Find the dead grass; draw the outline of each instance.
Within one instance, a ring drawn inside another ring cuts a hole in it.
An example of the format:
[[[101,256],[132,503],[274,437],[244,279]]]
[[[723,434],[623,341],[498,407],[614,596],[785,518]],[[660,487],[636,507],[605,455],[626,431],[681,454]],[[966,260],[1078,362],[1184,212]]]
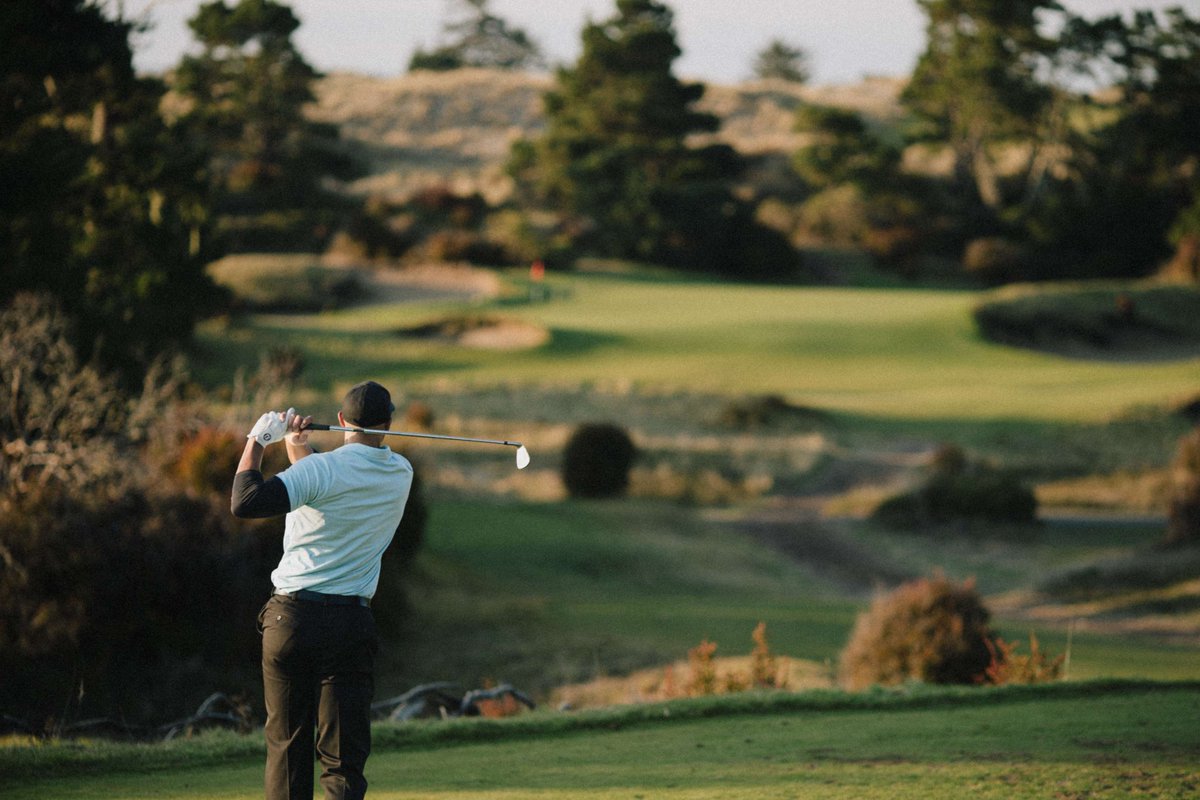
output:
[[[1117,473],[1092,475],[1043,483],[1034,488],[1040,509],[1059,508],[1166,513],[1172,487],[1170,472],[1166,468],[1141,472],[1122,471]]]
[[[423,185],[444,184],[463,192],[478,191],[494,203],[507,196],[512,187],[502,168],[513,140],[538,134],[544,124],[542,96],[553,84],[546,75],[473,69],[446,72],[416,72],[393,78],[378,78],[347,73],[332,73],[316,83],[316,101],[308,111],[313,119],[338,125],[343,138],[369,163],[369,175],[352,183],[348,189],[358,194],[376,194],[401,199]],[[862,113],[871,123],[884,128],[895,126],[902,113],[897,99],[904,83],[898,79],[870,78],[858,84],[841,86],[803,86],[775,81],[760,81],[731,86],[710,85],[696,108],[717,115],[723,123],[716,134],[698,139],[724,141],[747,155],[791,154],[803,140],[793,129],[795,109],[807,102],[850,108]]]
[[[624,676],[605,676],[586,682],[561,686],[550,693],[550,703],[555,706],[576,709],[601,708],[611,706],[655,702],[681,696],[682,686],[688,681],[692,667],[686,658],[666,665],[637,671]],[[815,661],[792,658],[778,658],[782,680],[788,691],[835,688],[829,665]],[[751,656],[713,657],[713,666],[718,677],[730,674],[748,674],[751,668]]]

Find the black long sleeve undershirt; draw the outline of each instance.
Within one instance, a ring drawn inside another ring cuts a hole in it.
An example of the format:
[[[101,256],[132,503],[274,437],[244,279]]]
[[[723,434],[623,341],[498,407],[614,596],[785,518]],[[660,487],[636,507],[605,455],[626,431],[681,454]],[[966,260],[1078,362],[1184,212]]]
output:
[[[266,481],[259,470],[244,470],[236,474],[233,485],[231,501],[231,510],[234,516],[241,518],[265,518],[288,513],[291,509],[290,500],[285,484],[276,476]]]

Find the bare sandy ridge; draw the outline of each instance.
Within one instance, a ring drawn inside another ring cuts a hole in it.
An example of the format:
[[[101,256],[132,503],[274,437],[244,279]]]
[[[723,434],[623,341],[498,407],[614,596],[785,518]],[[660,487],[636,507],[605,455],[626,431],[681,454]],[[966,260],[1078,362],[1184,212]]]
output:
[[[332,73],[315,85],[316,102],[307,110],[312,119],[337,125],[343,138],[369,163],[369,175],[348,185],[350,192],[400,198],[427,184],[445,184],[459,191],[477,191],[493,202],[507,196],[511,185],[502,168],[514,140],[536,134],[544,128],[543,96],[554,84],[548,75],[495,70],[465,69],[448,72],[417,72],[387,79],[347,73]],[[713,135],[695,137],[700,141],[726,142],[743,154],[788,157],[806,140],[794,130],[796,108],[808,102],[853,109],[877,124],[893,124],[902,114],[898,99],[905,81],[892,78],[869,78],[858,84],[839,86],[807,86],[781,81],[756,81],[733,86],[709,85],[696,109],[717,115],[722,127]]]

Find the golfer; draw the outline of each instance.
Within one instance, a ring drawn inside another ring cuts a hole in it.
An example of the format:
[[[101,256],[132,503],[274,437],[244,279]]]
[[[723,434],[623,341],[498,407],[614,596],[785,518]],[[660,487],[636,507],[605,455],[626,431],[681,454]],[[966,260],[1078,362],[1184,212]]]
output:
[[[373,697],[377,634],[370,605],[379,580],[381,557],[397,529],[411,488],[412,468],[408,461],[382,444],[383,434],[344,433],[344,445],[328,453],[315,453],[307,442],[306,426],[313,420],[289,411],[265,413],[251,429],[235,476],[230,509],[237,517],[260,518],[286,514],[282,559],[271,575],[274,593],[260,612],[267,751],[265,782],[267,800],[312,800],[314,748],[323,768],[320,779],[327,800],[363,798],[367,785],[363,772],[370,749],[370,707]],[[340,425],[388,429],[394,409],[388,390],[371,380],[349,389],[338,416]],[[267,481],[260,472],[264,448],[283,440],[292,466]]]

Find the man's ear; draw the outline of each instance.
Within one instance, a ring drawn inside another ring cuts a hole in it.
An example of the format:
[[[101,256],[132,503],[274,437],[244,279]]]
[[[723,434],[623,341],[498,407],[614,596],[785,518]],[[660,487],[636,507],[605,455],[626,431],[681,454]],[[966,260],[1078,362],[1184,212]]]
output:
[[[342,411],[339,410],[337,414],[337,418],[340,426],[345,427],[349,427],[349,424],[345,420]]]

